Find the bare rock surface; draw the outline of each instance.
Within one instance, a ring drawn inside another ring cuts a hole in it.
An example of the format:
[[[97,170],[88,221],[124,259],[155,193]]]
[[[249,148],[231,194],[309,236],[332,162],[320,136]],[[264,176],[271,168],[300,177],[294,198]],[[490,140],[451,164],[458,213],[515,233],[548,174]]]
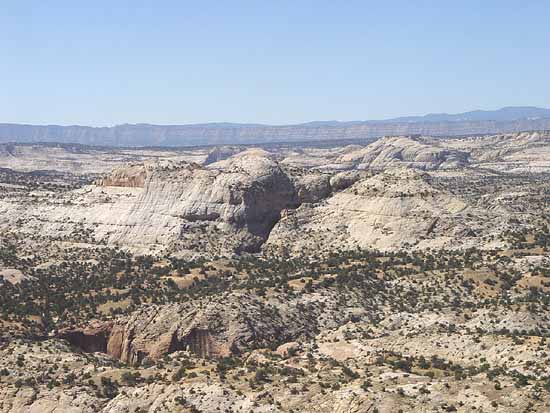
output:
[[[342,163],[350,163],[359,168],[366,169],[381,170],[397,164],[403,166],[407,166],[425,170],[455,168],[465,166],[468,161],[468,152],[460,151],[453,149],[447,149],[439,145],[437,141],[432,141],[431,144],[427,144],[420,139],[408,137],[389,137],[380,139],[374,143],[364,148],[349,152],[341,156],[338,161]]]
[[[50,236],[65,236],[80,228],[91,233],[93,240],[130,246],[171,246],[184,249],[197,249],[200,244],[207,250],[236,251],[257,250],[269,234],[271,228],[279,218],[280,210],[296,205],[295,189],[289,178],[276,163],[261,154],[249,153],[226,162],[223,169],[215,168],[213,163],[208,169],[189,163],[154,162],[120,167],[111,174],[92,185],[66,194],[63,199],[51,199],[15,215],[12,202],[1,202],[3,227],[11,226],[12,220],[19,220],[22,226],[17,230],[23,233],[35,232],[39,226]],[[199,237],[206,229],[224,234],[226,243],[219,245],[209,245],[208,241]]]
[[[6,268],[4,269],[0,269],[0,280],[2,279],[5,281],[9,282],[14,285],[18,284],[24,280],[31,281],[36,279],[31,276],[25,274],[21,271],[17,269],[13,268]]]
[[[314,337],[320,329],[336,327],[350,316],[337,310],[336,303],[342,299],[334,290],[327,290],[314,297],[306,297],[289,300],[280,295],[275,295],[263,300],[251,294],[233,293],[211,300],[164,306],[147,306],[114,323],[107,323],[59,332],[58,336],[67,340],[82,350],[90,352],[102,351],[128,364],[139,365],[146,359],[157,360],[173,352],[183,350],[189,351],[201,357],[222,357],[240,355],[256,348]],[[346,295],[349,308],[353,310],[356,318],[374,316],[374,307],[370,300],[363,301],[360,292]],[[307,317],[303,313],[303,308],[308,308]]]
[[[434,188],[429,184],[427,177],[415,171],[406,169],[399,169],[385,172],[357,182],[350,187],[314,206],[304,205],[294,211],[289,211],[273,230],[265,248],[274,245],[287,245],[287,240],[292,238],[294,248],[329,248],[337,245],[349,248],[356,247],[386,249],[417,243],[420,239],[430,234],[435,225],[454,220],[455,216],[464,212],[469,206],[459,198]],[[451,240],[451,233],[447,233],[445,240]]]
[[[421,248],[480,244],[480,235],[488,235],[501,227],[512,211],[510,206],[519,197],[531,197],[532,193],[501,193],[498,197],[491,194],[476,200],[454,194],[452,187],[434,188],[430,180],[455,179],[458,185],[465,180],[495,178],[502,173],[515,174],[550,171],[547,159],[550,137],[546,132],[525,133],[448,139],[408,136],[383,138],[367,146],[353,145],[337,148],[286,150],[276,153],[260,148],[229,148],[216,155],[204,166],[180,160],[173,154],[124,164],[88,185],[58,193],[45,188],[27,193],[20,187],[7,185],[1,188],[8,195],[0,200],[0,228],[11,230],[17,227],[18,233],[123,246],[137,252],[173,251],[192,256],[199,254],[222,255],[258,250],[268,241],[266,246],[280,244],[282,239],[296,239],[295,247],[332,242],[346,248],[364,247],[385,249],[411,244]],[[8,152],[20,159],[19,148],[15,147]],[[407,170],[428,170],[429,175],[416,174]],[[159,154],[141,152],[140,156]],[[293,161],[298,155],[303,162]],[[484,225],[493,221],[497,226]],[[477,239],[463,235],[476,235]]]

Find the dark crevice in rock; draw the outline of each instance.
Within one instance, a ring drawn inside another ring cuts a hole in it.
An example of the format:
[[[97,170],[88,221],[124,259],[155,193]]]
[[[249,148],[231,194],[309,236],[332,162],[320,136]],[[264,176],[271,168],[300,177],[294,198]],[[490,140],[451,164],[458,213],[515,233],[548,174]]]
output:
[[[69,343],[85,352],[98,352],[107,353],[107,348],[108,336],[103,332],[96,334],[87,334],[82,331],[69,331],[59,335],[59,338],[67,340]]]

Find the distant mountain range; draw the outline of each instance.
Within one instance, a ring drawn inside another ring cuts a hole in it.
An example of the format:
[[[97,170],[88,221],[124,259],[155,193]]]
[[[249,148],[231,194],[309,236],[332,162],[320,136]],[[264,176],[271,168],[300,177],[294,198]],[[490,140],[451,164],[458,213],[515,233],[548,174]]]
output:
[[[68,126],[50,125],[0,124],[0,142],[43,142],[76,143],[90,145],[126,147],[141,146],[189,146],[219,144],[243,144],[277,142],[291,142],[321,140],[374,138],[379,136],[420,134],[435,136],[445,136],[513,132],[531,130],[550,130],[550,109],[531,107],[506,107],[493,111],[479,110],[456,114],[430,114],[423,116],[412,116],[381,120],[341,122],[337,121],[318,121],[301,124],[275,126],[271,125],[251,124],[218,123],[177,125],[126,124],[109,127]]]

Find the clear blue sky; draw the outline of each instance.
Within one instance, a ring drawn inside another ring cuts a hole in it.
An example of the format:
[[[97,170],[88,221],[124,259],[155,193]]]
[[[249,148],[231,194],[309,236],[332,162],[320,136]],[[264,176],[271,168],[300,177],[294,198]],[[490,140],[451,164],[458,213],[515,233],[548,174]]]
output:
[[[106,125],[143,122],[165,124],[223,121],[281,124],[317,120],[361,120],[440,112],[459,112],[474,109],[495,109],[502,106],[527,105],[550,107],[550,1],[487,1],[244,1],[45,1],[3,0],[0,15],[0,122]]]

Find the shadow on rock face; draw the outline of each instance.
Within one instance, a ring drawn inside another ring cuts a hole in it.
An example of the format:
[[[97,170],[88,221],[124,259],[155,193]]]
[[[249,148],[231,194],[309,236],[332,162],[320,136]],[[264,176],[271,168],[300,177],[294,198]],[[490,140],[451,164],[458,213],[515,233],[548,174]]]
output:
[[[93,328],[81,330],[79,329],[61,331],[58,335],[59,338],[67,340],[69,343],[85,352],[98,352],[107,353],[107,345],[110,333],[110,328],[105,327]]]

